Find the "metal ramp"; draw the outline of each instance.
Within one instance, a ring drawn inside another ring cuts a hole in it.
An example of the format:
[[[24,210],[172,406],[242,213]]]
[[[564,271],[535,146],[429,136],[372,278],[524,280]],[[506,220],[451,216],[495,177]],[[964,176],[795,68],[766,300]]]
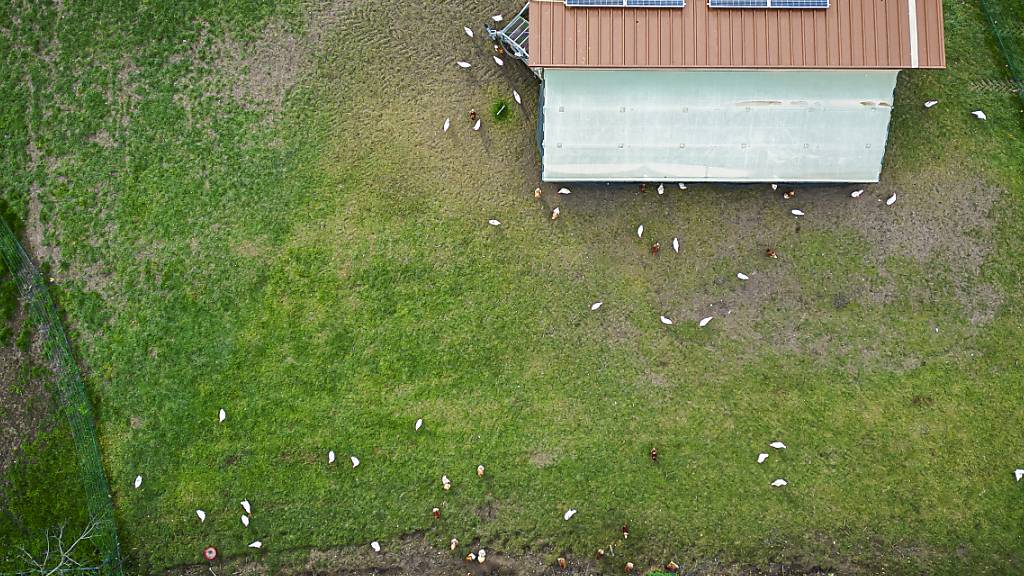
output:
[[[516,16],[512,18],[503,29],[493,29],[488,26],[487,31],[491,39],[501,43],[507,52],[528,65],[529,61],[529,7],[527,3]]]

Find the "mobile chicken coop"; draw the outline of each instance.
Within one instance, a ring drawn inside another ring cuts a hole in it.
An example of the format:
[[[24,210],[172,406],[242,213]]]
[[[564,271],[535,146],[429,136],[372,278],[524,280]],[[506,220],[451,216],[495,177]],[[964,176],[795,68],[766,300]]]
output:
[[[695,0],[692,6],[681,0],[533,0],[503,28],[490,33],[511,54],[524,61],[541,80],[539,139],[545,181],[877,182],[883,162],[897,76],[905,68],[945,68],[942,0]]]

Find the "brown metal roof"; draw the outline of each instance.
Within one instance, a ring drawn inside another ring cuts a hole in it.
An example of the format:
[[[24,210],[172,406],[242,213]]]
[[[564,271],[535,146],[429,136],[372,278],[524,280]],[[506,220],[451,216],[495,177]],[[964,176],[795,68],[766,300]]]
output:
[[[708,8],[706,0],[689,0],[686,8],[597,8],[565,7],[563,0],[530,0],[529,65],[540,67],[657,68],[913,68],[912,45],[917,40],[917,68],[945,68],[942,0],[832,0],[828,9],[736,9]],[[916,39],[911,33],[911,20],[916,18]]]

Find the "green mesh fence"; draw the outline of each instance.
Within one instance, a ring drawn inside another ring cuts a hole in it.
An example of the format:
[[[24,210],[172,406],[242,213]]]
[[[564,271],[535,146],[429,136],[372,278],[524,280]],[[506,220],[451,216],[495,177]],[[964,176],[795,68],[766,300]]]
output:
[[[998,46],[1006,61],[1008,73],[1010,77],[1006,88],[1016,93],[1024,104],[1024,1],[1018,0],[980,0],[981,8],[985,15]]]
[[[109,488],[101,460],[93,422],[91,406],[84,390],[84,385],[56,308],[43,279],[7,224],[0,219],[0,255],[16,279],[19,292],[27,302],[29,318],[42,337],[42,350],[54,375],[59,404],[69,424],[74,441],[89,514],[98,523],[92,541],[103,553],[102,566],[92,571],[115,576],[123,575],[119,543]],[[72,572],[81,571],[70,566]]]

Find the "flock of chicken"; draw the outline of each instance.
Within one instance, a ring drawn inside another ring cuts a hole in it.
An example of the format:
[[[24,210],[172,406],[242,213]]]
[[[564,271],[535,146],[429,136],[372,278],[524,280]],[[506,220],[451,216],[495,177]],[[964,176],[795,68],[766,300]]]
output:
[[[244,513],[240,515],[240,521],[244,527],[249,528],[252,505],[246,498],[239,502]],[[465,561],[470,562],[486,563],[487,551],[482,548],[466,554]],[[470,110],[470,118],[474,132],[481,129],[481,120],[474,110]],[[211,561],[217,558],[217,549],[211,546],[203,550],[204,558]],[[569,521],[578,513],[574,507],[563,512],[563,521]],[[441,477],[442,490],[449,491],[453,486],[447,475]],[[789,483],[783,478],[778,478],[769,484],[779,489]],[[204,523],[208,514],[203,510],[198,508],[195,513],[200,523]],[[774,441],[767,445],[776,450],[787,449],[782,441]],[[706,327],[715,317],[709,316],[698,320],[698,327]],[[756,459],[757,464],[763,464],[769,457],[768,452],[761,452]],[[1024,479],[1024,469],[1015,469],[1014,474],[1017,483]],[[379,541],[372,541],[369,546],[376,554],[382,551]],[[137,475],[133,483],[134,489],[139,489],[144,481],[142,475]],[[261,549],[264,543],[258,539],[248,544],[248,548]],[[562,212],[556,205],[551,212],[551,220],[557,220]],[[336,462],[336,453],[331,449],[327,454],[328,465]],[[670,245],[677,254],[680,250],[679,238],[675,237]],[[357,468],[360,464],[359,457],[350,455],[351,468]],[[988,119],[983,111],[977,110],[971,114],[982,121]],[[598,311],[602,306],[604,301],[597,301],[590,305],[590,311]],[[451,538],[450,549],[454,552],[460,545],[458,538]],[[675,321],[661,314],[660,323],[671,326]],[[227,417],[226,410],[220,409],[218,413],[218,422],[223,423]],[[442,131],[447,133],[451,127],[451,117],[443,122]],[[797,218],[807,215],[800,209],[791,209],[791,214]],[[513,88],[512,93],[516,103],[522,105],[521,95]],[[736,277],[743,282],[749,280],[749,275],[738,271]],[[669,571],[678,571],[678,565],[670,561],[665,567]],[[924,103],[924,108],[931,108],[938,104],[938,100],[930,100]],[[626,562],[623,569],[630,574],[634,568],[633,562]],[[457,61],[459,68],[468,69],[473,65],[465,61]],[[655,242],[650,249],[654,255],[660,251],[660,242]],[[894,192],[886,201],[886,205],[891,206],[897,201]],[[485,468],[481,463],[476,470],[478,477],[484,477]],[[505,61],[495,54],[493,60],[497,66],[503,66]],[[498,228],[503,223],[496,219],[489,219],[487,223]],[[643,239],[644,225],[640,224],[636,231],[637,237]],[[534,190],[534,198],[539,201],[542,197],[542,191],[539,187]],[[865,190],[861,189],[850,193],[851,198],[859,198]],[[464,33],[472,39],[475,35],[471,28],[464,26]],[[431,512],[435,519],[440,519],[440,508],[434,507]],[[561,187],[557,193],[561,195],[571,195],[569,188]],[[783,192],[783,199],[793,199],[795,191]],[[598,549],[595,554],[599,560],[605,557],[605,549]],[[414,430],[419,431],[423,425],[422,417],[415,422]],[[565,570],[567,564],[565,558],[560,557],[557,564]],[[662,196],[665,192],[665,184],[658,184],[657,193]],[[778,258],[773,249],[769,248],[765,251],[768,257]],[[651,450],[651,460],[657,462],[657,448]],[[622,527],[623,539],[629,536],[628,525]],[[503,18],[500,14],[491,17],[494,22],[500,22]],[[685,183],[678,183],[679,190],[687,190]],[[640,192],[646,191],[646,184],[641,183]],[[778,184],[771,184],[772,190],[777,190]],[[496,46],[496,51],[500,52],[500,47]]]
[[[249,528],[252,513],[252,503],[247,499],[243,499],[239,503],[244,513],[240,514],[240,521],[244,528]],[[467,562],[486,563],[487,549],[481,548],[470,552],[464,557]],[[209,561],[217,559],[218,551],[214,546],[208,546],[202,552],[204,558]],[[452,489],[452,480],[446,474],[441,476],[441,489],[446,492]],[[569,508],[562,515],[564,521],[569,522],[577,513],[577,509]],[[195,513],[200,523],[205,523],[208,514],[202,509],[196,509]],[[776,450],[787,449],[786,445],[780,441],[774,441],[767,445]],[[264,546],[262,540],[257,539],[248,544],[249,548],[260,549]],[[218,423],[224,423],[227,418],[227,412],[223,408],[218,411]],[[327,464],[334,464],[336,460],[336,453],[330,449],[327,454]],[[784,479],[778,478],[770,484],[774,487],[783,487],[789,483]],[[379,541],[373,541],[369,545],[376,554],[383,550]],[[477,477],[484,478],[486,467],[481,464],[476,467]],[[137,475],[133,483],[135,489],[141,488],[143,481],[142,475]],[[414,431],[419,432],[425,423],[421,417],[413,425]],[[357,468],[361,462],[357,456],[351,454],[350,459],[353,468]],[[453,552],[460,546],[458,538],[451,538],[450,548]],[[435,519],[441,519],[441,508],[435,507],[430,511]],[[760,453],[757,458],[757,463],[762,464],[768,459],[768,453]],[[652,448],[650,455],[652,461],[657,463],[658,453],[656,448]],[[622,527],[623,539],[627,539],[629,535],[628,523]],[[665,568],[672,571],[678,570],[678,565],[670,561]],[[596,551],[597,560],[605,557],[605,550],[601,548]],[[624,570],[628,573],[633,571],[633,562],[627,562]],[[568,562],[563,558],[559,557],[558,562],[559,566],[564,569]],[[1015,471],[1018,482],[1024,475],[1024,469]],[[601,304],[597,303],[591,308],[596,310]]]

